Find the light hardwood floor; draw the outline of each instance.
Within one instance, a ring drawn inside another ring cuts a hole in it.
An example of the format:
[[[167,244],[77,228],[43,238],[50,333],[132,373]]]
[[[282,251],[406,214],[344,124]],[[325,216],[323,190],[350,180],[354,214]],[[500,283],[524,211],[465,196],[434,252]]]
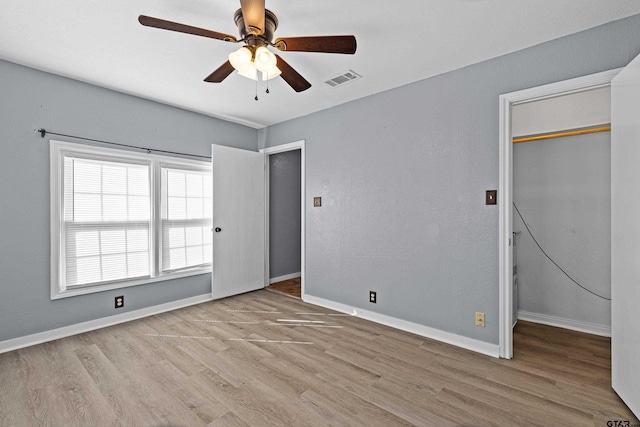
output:
[[[309,305],[293,298],[264,290],[203,304],[0,355],[0,426],[115,426],[126,425],[155,426],[339,426],[456,426],[606,426],[608,420],[629,420],[631,425],[638,422],[610,388],[610,339],[522,322],[516,327],[514,360],[496,359]]]

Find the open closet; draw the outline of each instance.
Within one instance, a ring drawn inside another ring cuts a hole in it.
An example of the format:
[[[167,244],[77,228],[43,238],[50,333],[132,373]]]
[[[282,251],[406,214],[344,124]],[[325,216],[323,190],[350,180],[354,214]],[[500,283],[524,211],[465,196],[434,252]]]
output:
[[[515,105],[512,112],[513,158],[513,280],[514,309],[513,323],[520,319],[606,336],[611,335],[611,204],[610,87],[607,86]]]

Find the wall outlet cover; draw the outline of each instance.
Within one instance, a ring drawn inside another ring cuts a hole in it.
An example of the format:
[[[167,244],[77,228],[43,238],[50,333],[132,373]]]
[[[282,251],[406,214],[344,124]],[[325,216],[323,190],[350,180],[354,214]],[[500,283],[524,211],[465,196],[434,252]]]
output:
[[[122,308],[124,305],[124,296],[116,296],[114,299],[114,308]]]
[[[370,291],[370,295],[369,299],[370,303],[377,303],[377,295],[375,291]]]
[[[476,323],[475,321],[476,326],[484,327],[485,325],[485,314],[480,312],[476,312]]]
[[[314,207],[321,207],[322,203],[321,202],[321,197],[314,197],[313,202]]]

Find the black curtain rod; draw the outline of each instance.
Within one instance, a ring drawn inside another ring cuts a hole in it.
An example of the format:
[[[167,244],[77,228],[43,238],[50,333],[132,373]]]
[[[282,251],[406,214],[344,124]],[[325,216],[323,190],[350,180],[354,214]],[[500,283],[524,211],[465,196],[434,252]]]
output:
[[[106,141],[82,137],[64,134],[48,131],[42,128],[36,130],[36,132],[40,133],[41,137],[44,138],[46,134],[71,138],[87,141],[117,146],[137,149],[146,151],[148,153],[155,152],[160,153],[180,155],[208,159],[212,158],[209,156],[197,155],[193,154],[170,151],[158,149],[137,146],[125,144]]]

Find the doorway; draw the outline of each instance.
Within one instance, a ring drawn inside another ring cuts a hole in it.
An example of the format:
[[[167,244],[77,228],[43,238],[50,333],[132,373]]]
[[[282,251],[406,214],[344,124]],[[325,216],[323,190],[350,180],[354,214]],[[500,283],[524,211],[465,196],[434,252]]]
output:
[[[499,337],[500,357],[509,359],[513,357],[513,318],[514,314],[513,269],[513,160],[512,108],[515,105],[608,86],[620,70],[616,69],[592,75],[507,94],[500,96],[500,125],[499,134],[500,142],[499,165],[499,192],[498,196],[499,208],[499,319],[500,324]]]
[[[266,285],[269,289],[304,299],[305,249],[305,159],[304,140],[263,149],[259,151],[265,154],[265,187],[266,199],[265,216],[266,232],[265,253]],[[291,193],[298,190],[297,195]]]
[[[611,154],[610,150],[611,94],[608,86],[516,105],[512,107],[514,236],[512,241],[514,264],[514,320],[523,320],[607,337],[611,337],[611,233]]]

